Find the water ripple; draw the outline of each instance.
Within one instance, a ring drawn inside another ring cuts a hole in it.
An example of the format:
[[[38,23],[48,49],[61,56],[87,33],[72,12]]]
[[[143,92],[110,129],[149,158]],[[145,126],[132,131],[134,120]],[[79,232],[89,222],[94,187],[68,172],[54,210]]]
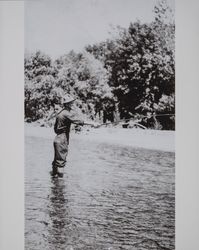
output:
[[[57,249],[64,250],[123,250],[175,250],[175,188],[174,181],[175,170],[174,166],[175,158],[174,153],[147,150],[113,146],[104,144],[88,143],[84,141],[71,140],[68,165],[65,171],[65,177],[61,179],[51,179],[49,175],[53,155],[52,140],[46,139],[26,137],[25,202],[25,244],[27,250],[53,250]]]

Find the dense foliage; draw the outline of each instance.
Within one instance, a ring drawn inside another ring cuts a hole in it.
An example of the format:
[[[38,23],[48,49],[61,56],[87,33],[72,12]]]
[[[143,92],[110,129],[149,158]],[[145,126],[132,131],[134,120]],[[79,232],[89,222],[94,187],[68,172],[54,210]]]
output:
[[[130,24],[128,29],[117,27],[117,37],[94,45],[89,45],[80,53],[71,52],[61,57],[54,61],[48,56],[40,52],[25,57],[25,118],[29,121],[35,121],[47,117],[55,105],[60,103],[61,97],[67,93],[78,97],[76,104],[84,115],[88,118],[95,120],[96,119],[103,121],[119,119],[135,117],[146,126],[161,129],[175,129],[175,117],[169,114],[175,114],[175,73],[174,40],[175,28],[174,23],[167,21],[167,16],[169,9],[163,0],[154,10],[156,17],[152,23],[147,24],[138,22]]]

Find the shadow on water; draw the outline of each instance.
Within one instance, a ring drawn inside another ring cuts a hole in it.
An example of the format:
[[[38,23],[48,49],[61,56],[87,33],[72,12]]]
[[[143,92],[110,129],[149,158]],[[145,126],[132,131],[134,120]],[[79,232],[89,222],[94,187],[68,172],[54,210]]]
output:
[[[81,237],[80,233],[81,229],[78,227],[80,223],[78,223],[78,219],[74,216],[74,210],[81,211],[81,208],[76,204],[75,206],[72,196],[67,179],[61,178],[51,178],[50,186],[50,190],[49,194],[47,198],[49,202],[47,206],[48,221],[47,246],[49,250],[53,250],[57,249],[61,250],[65,250],[84,249],[81,243]]]
[[[48,234],[49,232],[48,240],[49,246],[52,246],[52,250],[57,245],[57,249],[61,249],[61,245],[66,245],[67,239],[65,233],[65,228],[68,222],[67,219],[68,217],[67,200],[65,197],[64,192],[66,192],[66,186],[64,180],[65,179],[53,178],[52,177],[51,184],[49,200],[50,204],[49,205],[49,212],[48,210],[50,225],[48,228]]]

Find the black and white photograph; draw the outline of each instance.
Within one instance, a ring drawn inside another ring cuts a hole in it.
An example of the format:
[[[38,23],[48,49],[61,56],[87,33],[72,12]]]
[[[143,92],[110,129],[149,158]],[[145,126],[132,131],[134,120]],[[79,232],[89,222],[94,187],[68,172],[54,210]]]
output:
[[[26,250],[175,250],[175,242],[175,123],[176,119],[175,104],[175,0],[29,0],[24,3],[25,44],[24,55],[24,142],[25,223],[24,236]]]

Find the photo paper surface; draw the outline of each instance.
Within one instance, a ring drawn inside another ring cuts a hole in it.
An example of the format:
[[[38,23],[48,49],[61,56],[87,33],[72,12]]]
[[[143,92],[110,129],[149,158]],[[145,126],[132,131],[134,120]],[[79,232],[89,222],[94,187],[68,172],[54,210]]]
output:
[[[175,73],[175,42],[174,1],[123,0],[59,0],[40,0],[36,1],[30,0],[25,3],[25,35],[24,82],[25,158],[25,249],[75,249],[111,250],[128,249],[175,249]]]

